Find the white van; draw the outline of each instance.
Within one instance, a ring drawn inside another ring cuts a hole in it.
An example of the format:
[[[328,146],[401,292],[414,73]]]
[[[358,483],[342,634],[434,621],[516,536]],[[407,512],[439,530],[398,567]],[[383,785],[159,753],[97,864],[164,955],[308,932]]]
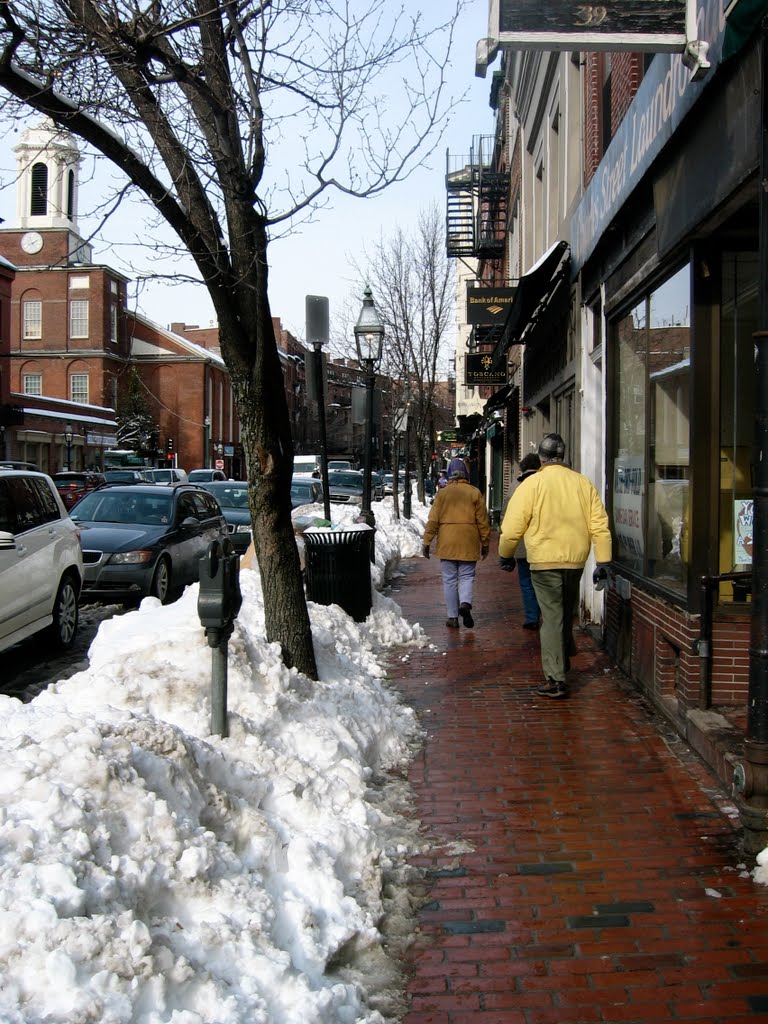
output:
[[[319,471],[320,467],[321,459],[319,455],[299,455],[294,457],[293,466],[293,475],[311,475],[315,470]]]

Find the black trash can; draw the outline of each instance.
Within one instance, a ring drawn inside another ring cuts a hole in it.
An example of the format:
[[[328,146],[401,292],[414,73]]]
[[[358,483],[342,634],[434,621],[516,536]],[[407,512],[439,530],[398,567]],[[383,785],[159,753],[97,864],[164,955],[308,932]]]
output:
[[[305,574],[307,598],[319,604],[338,604],[356,621],[361,622],[366,619],[372,608],[370,545],[371,529],[351,530],[308,530],[303,535],[305,547]]]

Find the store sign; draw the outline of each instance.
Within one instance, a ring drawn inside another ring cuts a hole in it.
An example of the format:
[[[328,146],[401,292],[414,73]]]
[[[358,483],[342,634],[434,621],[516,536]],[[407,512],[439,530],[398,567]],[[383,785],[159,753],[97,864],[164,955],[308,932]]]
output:
[[[754,499],[739,499],[734,501],[734,553],[733,562],[735,566],[751,565],[753,556],[754,504]]]
[[[516,287],[489,288],[481,287],[467,287],[466,320],[468,324],[475,325],[503,324],[517,291]]]
[[[613,0],[609,3],[597,4],[550,0],[543,4],[538,0],[489,0],[488,36],[478,41],[476,48],[476,75],[483,77],[500,49],[514,50],[583,51],[682,52],[687,42],[686,24],[696,25],[696,0]]]
[[[635,559],[642,559],[645,550],[642,518],[644,469],[641,457],[624,457],[617,460],[614,477],[612,511],[619,555]]]
[[[626,115],[621,122],[593,178],[579,203],[571,222],[571,275],[573,279],[592,253],[608,226],[701,95],[705,83],[693,80],[679,53],[653,60],[645,75]],[[703,0],[699,9],[698,34],[709,42],[707,57],[711,65],[710,76],[719,63],[725,28],[722,0]]]
[[[493,353],[467,353],[465,361],[465,386],[482,386],[486,385],[496,387],[507,383],[507,371],[505,365],[500,369],[493,370]]]

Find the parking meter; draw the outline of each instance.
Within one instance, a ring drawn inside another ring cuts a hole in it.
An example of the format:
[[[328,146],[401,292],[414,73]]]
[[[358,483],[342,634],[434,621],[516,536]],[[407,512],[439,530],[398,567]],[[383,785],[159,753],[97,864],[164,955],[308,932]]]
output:
[[[205,628],[209,646],[215,647],[232,634],[234,620],[239,612],[242,602],[239,580],[239,557],[232,549],[231,543],[227,539],[223,544],[217,540],[211,543],[205,556],[200,558],[198,612],[201,623]]]
[[[233,551],[230,541],[213,541],[210,545],[208,551],[200,560],[198,610],[201,623],[205,628],[208,644],[212,649],[211,732],[224,737],[228,735],[227,718],[227,641],[233,630],[233,622],[239,612],[242,602],[239,580],[239,556]]]

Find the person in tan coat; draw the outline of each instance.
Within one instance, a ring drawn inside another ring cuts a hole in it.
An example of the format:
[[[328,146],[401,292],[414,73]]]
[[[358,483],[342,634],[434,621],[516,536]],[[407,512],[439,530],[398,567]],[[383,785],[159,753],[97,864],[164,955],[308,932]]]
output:
[[[448,468],[449,483],[438,491],[430,511],[423,538],[423,556],[429,558],[431,541],[436,538],[436,554],[440,558],[444,597],[448,616],[445,624],[450,628],[459,628],[459,614],[466,628],[474,627],[474,620],[471,613],[477,560],[486,558],[489,550],[490,526],[486,505],[480,490],[469,483],[466,463],[458,458],[451,461]]]

